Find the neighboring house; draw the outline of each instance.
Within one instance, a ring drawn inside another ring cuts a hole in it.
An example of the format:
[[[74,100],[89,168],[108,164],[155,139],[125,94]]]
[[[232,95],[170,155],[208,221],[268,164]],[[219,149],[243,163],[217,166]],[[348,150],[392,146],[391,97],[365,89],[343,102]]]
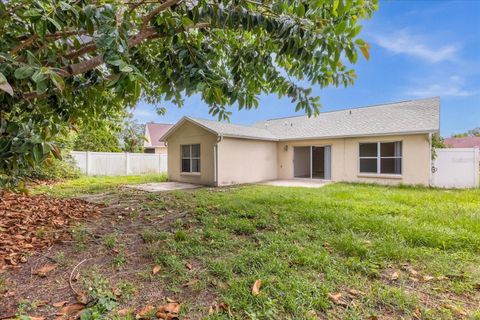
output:
[[[167,148],[164,142],[159,139],[174,125],[170,124],[163,124],[150,122],[145,125],[145,134],[144,149],[144,153],[167,153]]]
[[[448,138],[444,139],[444,143],[446,147],[455,148],[480,148],[480,137],[463,137],[459,138]]]
[[[217,186],[256,182],[277,179],[309,178],[338,181],[369,182],[392,184],[398,183],[428,185],[430,180],[431,164],[431,134],[439,132],[439,98],[430,98],[323,113],[316,117],[299,116],[262,121],[250,126],[237,125],[208,120],[183,117],[160,139],[167,142],[168,150],[168,173],[169,180]]]

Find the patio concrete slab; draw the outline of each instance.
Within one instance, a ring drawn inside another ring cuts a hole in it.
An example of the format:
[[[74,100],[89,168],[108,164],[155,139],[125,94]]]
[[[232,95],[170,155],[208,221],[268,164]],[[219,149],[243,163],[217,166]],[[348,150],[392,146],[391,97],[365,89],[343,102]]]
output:
[[[274,180],[261,183],[263,185],[275,186],[288,187],[297,187],[316,188],[320,188],[332,182],[328,180],[312,179],[288,179],[286,180]]]
[[[135,185],[126,185],[126,187],[130,188],[144,191],[149,192],[159,192],[179,190],[193,189],[202,187],[201,185],[197,185],[193,184],[176,182],[161,182],[157,183],[150,183]]]

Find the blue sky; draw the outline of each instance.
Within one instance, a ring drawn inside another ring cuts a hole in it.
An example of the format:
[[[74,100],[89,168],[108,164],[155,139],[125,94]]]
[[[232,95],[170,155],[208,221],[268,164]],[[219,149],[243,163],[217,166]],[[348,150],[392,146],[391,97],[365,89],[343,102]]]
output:
[[[354,86],[346,88],[321,88],[317,85],[313,87],[313,94],[320,96],[322,106],[321,111],[329,111],[373,104],[436,96],[441,97],[441,134],[445,137],[480,126],[480,21],[478,17],[480,10],[480,0],[449,1],[443,0],[419,1],[408,0],[386,1],[380,0],[380,8],[371,19],[363,23],[364,27],[361,36],[371,44],[370,60],[360,59],[354,67],[358,76]],[[161,106],[167,107],[167,114],[159,117],[155,112],[155,106],[141,101],[134,112],[136,119],[143,123],[150,121],[166,123],[174,123],[185,115],[206,118],[211,118],[208,113],[208,106],[203,103],[197,95],[186,99],[184,107],[179,109],[167,103]],[[232,107],[231,123],[252,124],[258,120],[302,114],[294,112],[295,106],[287,99],[279,99],[274,95],[263,95],[258,110],[239,111]]]

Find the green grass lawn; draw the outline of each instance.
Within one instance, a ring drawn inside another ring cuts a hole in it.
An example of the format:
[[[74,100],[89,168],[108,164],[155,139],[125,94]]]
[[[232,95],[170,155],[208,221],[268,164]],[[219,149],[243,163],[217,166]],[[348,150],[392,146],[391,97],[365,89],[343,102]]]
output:
[[[127,184],[139,184],[153,182],[163,182],[168,180],[166,174],[148,174],[150,175],[126,176],[81,176],[80,178],[63,181],[52,185],[45,185],[37,187],[32,190],[32,193],[44,193],[56,196],[66,197],[70,197],[103,192],[111,192],[117,189],[119,186]]]
[[[131,301],[143,301],[142,294],[146,286],[161,286],[167,294],[181,300],[183,317],[217,319],[390,319],[418,317],[422,319],[480,319],[480,190],[439,190],[424,188],[394,187],[336,183],[318,189],[248,186],[151,194],[122,192],[118,196],[128,207],[145,213],[132,215],[131,219],[146,219],[152,223],[137,231],[145,242],[143,255],[149,258],[150,265],[137,265],[135,271],[138,277],[137,290]],[[63,196],[102,189],[84,180],[50,187],[47,192]],[[152,282],[140,283],[155,264],[161,265],[161,271]],[[223,310],[207,314],[212,302],[227,304],[231,314]],[[252,295],[251,287],[258,278],[262,281],[259,295]],[[185,264],[193,264],[193,270],[186,269]],[[182,213],[182,218],[173,218],[175,213]],[[156,222],[155,217],[163,219],[161,224]],[[100,185],[109,184],[105,178]]]

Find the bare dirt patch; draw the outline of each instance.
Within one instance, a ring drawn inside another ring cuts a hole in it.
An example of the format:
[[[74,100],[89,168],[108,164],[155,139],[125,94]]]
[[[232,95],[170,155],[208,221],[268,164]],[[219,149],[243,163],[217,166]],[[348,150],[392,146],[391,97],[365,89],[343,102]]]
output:
[[[109,203],[99,209],[101,213],[96,219],[85,219],[82,224],[71,225],[70,240],[55,243],[49,242],[49,247],[37,252],[27,261],[2,275],[4,280],[3,291],[0,287],[0,319],[18,316],[19,314],[54,319],[58,317],[66,307],[76,308],[79,304],[84,306],[65,317],[78,316],[78,312],[98,304],[98,299],[112,298],[115,304],[114,314],[123,313],[137,315],[147,306],[154,306],[154,313],[160,310],[160,314],[177,302],[183,306],[183,302],[193,298],[207,308],[198,312],[205,313],[215,300],[215,296],[210,289],[194,290],[190,287],[195,285],[195,274],[203,268],[194,261],[189,265],[184,266],[186,272],[191,272],[192,278],[183,285],[181,291],[170,291],[168,284],[178,280],[169,278],[162,268],[153,272],[156,264],[149,251],[155,246],[154,240],[147,239],[148,234],[157,234],[162,231],[169,232],[176,220],[187,218],[188,213],[164,208],[160,203],[158,208],[144,207],[133,194],[145,195],[141,192],[129,190],[129,196],[104,194],[73,201],[78,204],[99,203]],[[192,311],[193,319],[201,318],[196,311]],[[40,246],[31,250],[40,250]],[[42,269],[48,271],[42,275]]]

